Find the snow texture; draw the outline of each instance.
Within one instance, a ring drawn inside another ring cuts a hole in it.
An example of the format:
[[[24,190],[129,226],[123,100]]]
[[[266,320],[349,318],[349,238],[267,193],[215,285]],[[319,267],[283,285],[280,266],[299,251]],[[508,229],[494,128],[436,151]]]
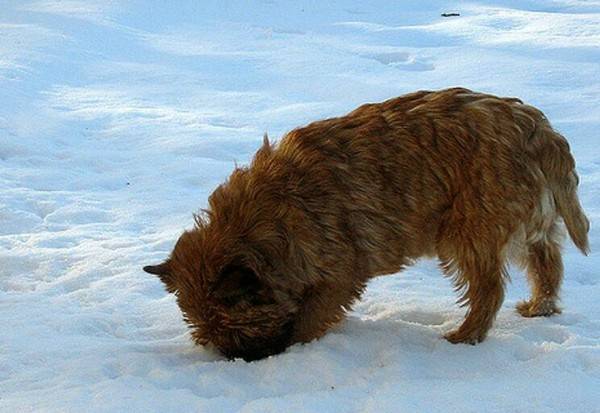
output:
[[[461,86],[505,96],[517,96],[542,109],[571,143],[581,177],[580,197],[593,224],[600,216],[600,2],[580,0],[447,2],[430,0],[384,1],[190,1],[186,2],[78,0],[2,1],[0,16],[0,406],[1,412],[186,412],[600,412],[600,233],[592,224],[590,257],[583,257],[567,242],[561,316],[528,320],[517,315],[513,306],[530,293],[523,275],[514,269],[504,304],[487,341],[477,346],[451,345],[440,337],[459,323],[465,311],[454,303],[456,295],[433,261],[424,261],[400,274],[375,279],[346,321],[320,340],[288,349],[285,353],[255,362],[227,361],[211,349],[194,346],[173,297],[166,294],[158,280],[141,271],[141,266],[158,262],[167,255],[181,231],[192,226],[192,213],[205,206],[209,193],[228,176],[235,163],[247,163],[267,131],[273,139],[308,121],[343,114],[365,102],[379,101],[414,90]],[[441,17],[444,12],[460,12],[458,17]]]

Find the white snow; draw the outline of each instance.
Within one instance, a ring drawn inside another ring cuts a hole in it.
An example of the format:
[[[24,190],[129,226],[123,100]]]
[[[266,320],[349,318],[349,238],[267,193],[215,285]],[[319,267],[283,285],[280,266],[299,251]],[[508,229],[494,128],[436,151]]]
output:
[[[594,224],[600,216],[600,2],[583,0],[442,2],[437,0],[403,1],[189,1],[185,2],[4,0],[0,10],[0,373],[0,411],[180,412],[185,411],[226,412],[600,412],[600,234]],[[293,346],[283,354],[252,363],[225,360],[210,348],[194,347],[172,296],[167,296],[158,280],[141,271],[141,266],[158,262],[168,254],[181,230],[192,226],[192,213],[205,206],[209,193],[230,174],[235,162],[247,163],[266,132],[273,138],[309,121],[345,113],[364,102],[381,100],[418,89],[433,89],[458,85],[506,96],[517,96],[541,108],[570,141],[581,177],[580,197],[592,224],[590,257],[583,257],[567,242],[562,316],[528,320],[517,315],[513,305],[530,294],[522,273],[513,271],[506,299],[488,339],[478,346],[451,345],[440,337],[461,321],[464,310],[454,305],[455,293],[432,261],[424,261],[400,274],[374,280],[346,321],[317,342]],[[461,13],[461,17],[440,17],[448,11]]]

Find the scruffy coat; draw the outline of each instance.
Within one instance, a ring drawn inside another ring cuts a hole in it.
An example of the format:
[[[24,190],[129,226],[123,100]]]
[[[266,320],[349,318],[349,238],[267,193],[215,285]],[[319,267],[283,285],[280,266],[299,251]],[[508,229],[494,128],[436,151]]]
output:
[[[460,88],[437,91],[420,91],[376,104],[367,104],[342,117],[319,121],[291,131],[276,145],[265,141],[249,167],[235,169],[229,179],[210,195],[208,209],[196,217],[195,228],[182,234],[169,258],[162,265],[145,267],[146,271],[159,275],[169,292],[173,292],[198,344],[213,343],[224,355],[252,360],[283,351],[290,344],[314,340],[343,318],[345,312],[358,297],[371,277],[398,272],[421,256],[438,256],[442,271],[453,278],[468,312],[462,326],[445,336],[451,343],[483,341],[502,302],[507,260],[514,259],[526,268],[532,288],[532,298],[517,305],[522,316],[545,316],[558,312],[557,302],[562,273],[560,246],[562,220],[576,246],[585,254],[588,249],[587,233],[589,225],[576,196],[578,179],[567,141],[551,127],[543,113],[515,98],[501,98]]]

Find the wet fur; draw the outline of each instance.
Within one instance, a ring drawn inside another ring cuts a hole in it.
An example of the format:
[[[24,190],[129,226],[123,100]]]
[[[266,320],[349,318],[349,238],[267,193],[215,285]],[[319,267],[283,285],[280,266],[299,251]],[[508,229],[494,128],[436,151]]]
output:
[[[483,341],[503,300],[507,261],[513,259],[525,267],[532,287],[532,297],[517,308],[524,317],[550,315],[559,311],[557,303],[562,274],[560,244],[563,222],[576,246],[587,254],[589,224],[578,203],[575,164],[566,140],[552,129],[542,112],[514,98],[501,98],[457,88],[435,92],[421,91],[376,104],[367,104],[342,117],[319,121],[290,132],[277,144],[264,143],[249,167],[235,169],[229,179],[210,195],[208,209],[196,218],[196,227],[182,235],[167,262],[145,270],[160,275],[168,290],[174,293],[198,344],[212,343],[227,356],[251,360],[279,352],[291,344],[316,339],[344,317],[345,312],[361,294],[370,278],[399,271],[421,256],[438,256],[443,273],[452,277],[461,295],[460,302],[469,309],[462,325],[445,336],[451,343]]]

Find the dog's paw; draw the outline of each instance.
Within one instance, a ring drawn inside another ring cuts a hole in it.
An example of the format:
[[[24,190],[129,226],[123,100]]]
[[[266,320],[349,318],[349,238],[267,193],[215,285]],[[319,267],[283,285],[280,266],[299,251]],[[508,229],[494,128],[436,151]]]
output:
[[[524,317],[536,317],[543,316],[547,317],[556,314],[560,314],[561,310],[553,299],[546,298],[541,300],[532,300],[519,302],[516,307],[517,311]]]
[[[474,345],[481,342],[485,339],[485,333],[477,332],[478,331],[464,332],[460,328],[446,334],[444,337],[446,340],[453,344],[457,344],[462,343],[467,344]]]

